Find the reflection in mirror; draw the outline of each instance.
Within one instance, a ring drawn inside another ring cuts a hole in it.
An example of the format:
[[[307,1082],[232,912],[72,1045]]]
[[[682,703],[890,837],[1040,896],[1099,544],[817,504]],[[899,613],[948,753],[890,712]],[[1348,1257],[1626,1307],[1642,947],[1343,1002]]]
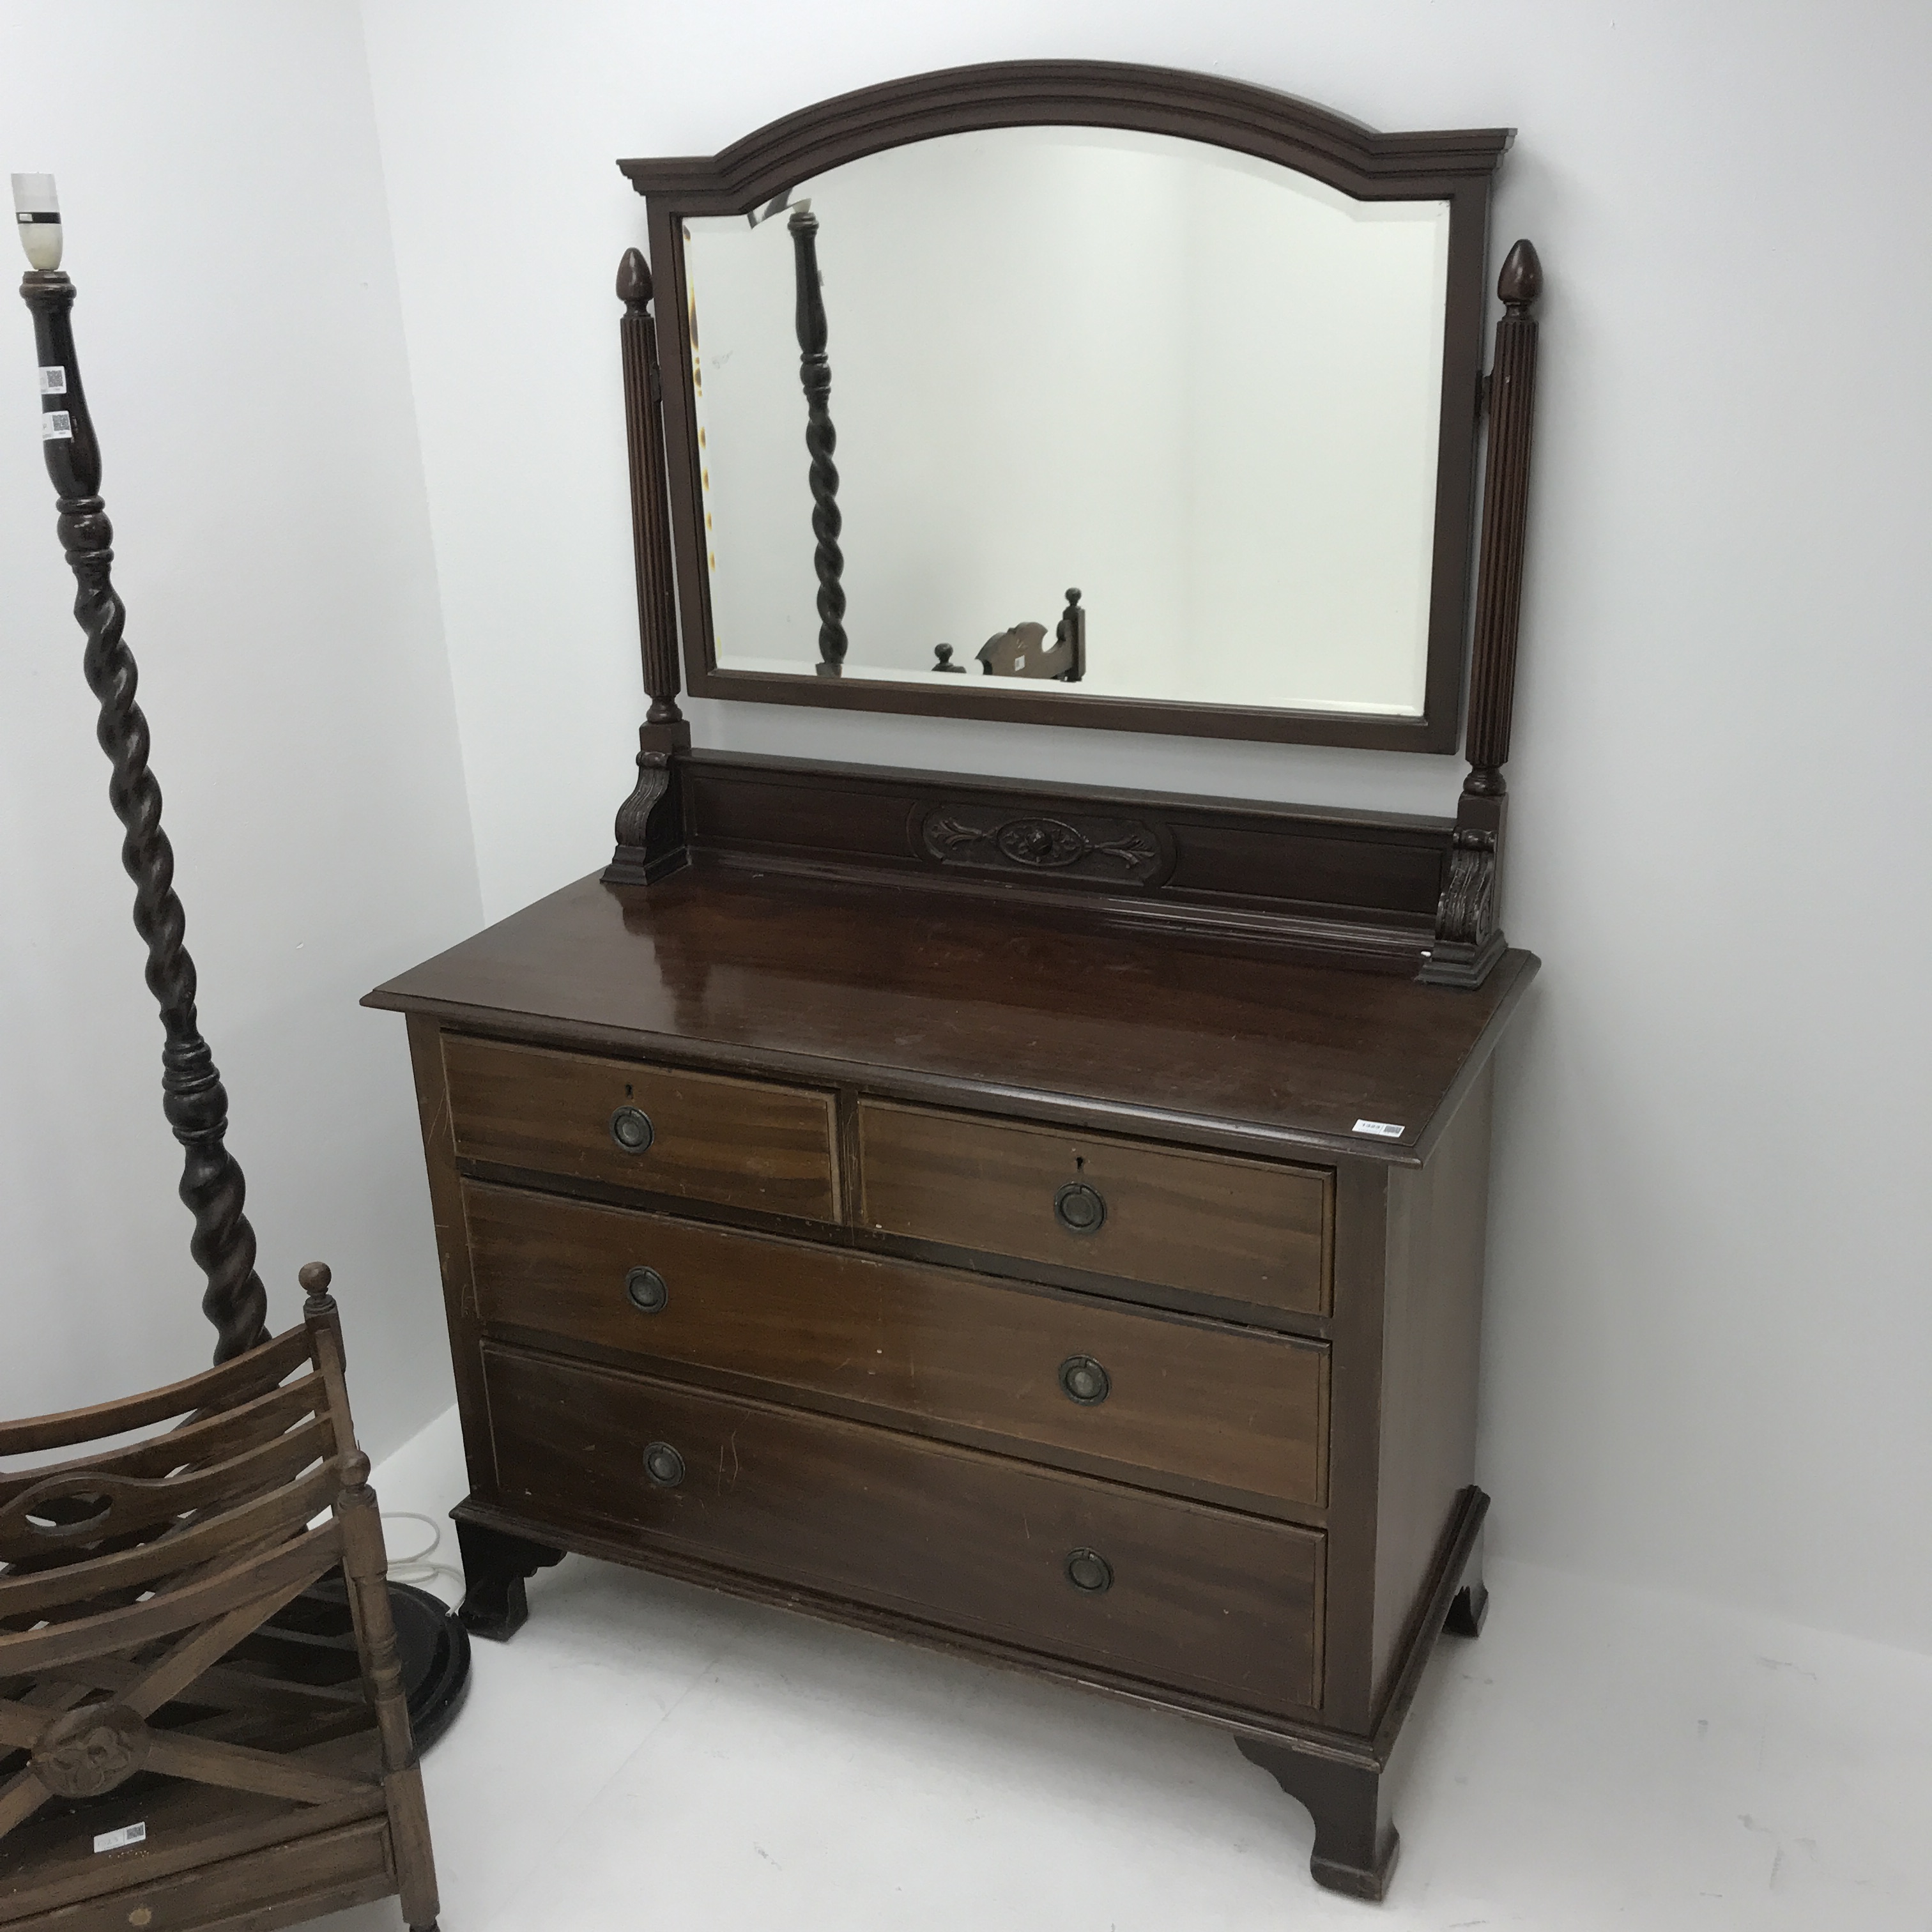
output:
[[[1027,678],[1040,691],[1406,717],[1422,714],[1430,625],[1449,218],[1446,201],[1361,202],[1277,164],[1164,135],[1032,127],[946,136],[871,155],[802,182],[749,217],[686,218],[683,235],[712,637],[720,669],[944,683]]]

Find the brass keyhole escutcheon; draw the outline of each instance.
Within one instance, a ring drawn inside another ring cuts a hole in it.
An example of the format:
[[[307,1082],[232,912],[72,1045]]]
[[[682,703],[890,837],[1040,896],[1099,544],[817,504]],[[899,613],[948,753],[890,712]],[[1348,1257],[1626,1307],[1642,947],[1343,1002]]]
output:
[[[680,1453],[668,1442],[658,1442],[648,1444],[644,1454],[645,1472],[653,1484],[665,1488],[675,1487],[683,1481],[686,1466]]]
[[[649,1116],[640,1108],[628,1105],[617,1108],[610,1119],[610,1134],[616,1147],[628,1153],[640,1154],[650,1149],[654,1138],[654,1130]]]
[[[633,1306],[644,1313],[656,1313],[666,1306],[668,1298],[668,1284],[656,1270],[642,1265],[632,1268],[625,1276],[624,1285],[627,1298]]]
[[[1098,1594],[1110,1588],[1114,1576],[1110,1564],[1094,1550],[1082,1547],[1069,1552],[1065,1562],[1065,1574],[1072,1586],[1086,1594]]]
[[[1104,1401],[1110,1392],[1111,1380],[1105,1368],[1091,1357],[1076,1354],[1062,1363],[1058,1372],[1059,1383],[1064,1394],[1076,1404],[1094,1406]]]
[[[1062,1186],[1053,1198],[1055,1218],[1066,1230],[1079,1235],[1097,1232],[1106,1218],[1107,1208],[1103,1198],[1096,1190],[1083,1182],[1073,1182]]]

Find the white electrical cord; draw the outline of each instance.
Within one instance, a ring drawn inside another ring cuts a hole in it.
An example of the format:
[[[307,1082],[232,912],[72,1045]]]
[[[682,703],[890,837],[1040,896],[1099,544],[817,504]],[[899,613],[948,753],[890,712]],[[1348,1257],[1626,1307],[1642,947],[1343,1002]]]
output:
[[[459,1570],[430,1561],[440,1547],[443,1532],[436,1520],[418,1513],[383,1511],[381,1516],[387,1546],[387,1528],[392,1522],[415,1522],[428,1528],[430,1532],[430,1541],[420,1550],[401,1557],[390,1552],[388,1559],[388,1575],[392,1580],[418,1586],[427,1585],[438,1575],[449,1579],[456,1586],[460,1596],[465,1587],[465,1580]]]

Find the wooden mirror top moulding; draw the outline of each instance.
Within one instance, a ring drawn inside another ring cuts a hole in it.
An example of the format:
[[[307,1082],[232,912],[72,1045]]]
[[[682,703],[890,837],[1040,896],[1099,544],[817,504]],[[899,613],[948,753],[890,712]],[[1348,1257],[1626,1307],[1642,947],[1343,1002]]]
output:
[[[470,1484],[458,1520],[472,1634],[508,1639],[531,1612],[525,1583],[568,1550],[605,1557],[1213,1724],[1314,1815],[1313,1876],[1355,1897],[1381,1898],[1396,1859],[1388,1778],[1412,1697],[1438,1634],[1480,1629],[1484,1496],[1473,1480],[1494,1052],[1538,964],[1504,942],[1496,914],[1522,572],[1540,267],[1520,242],[1501,272],[1464,746],[1470,771],[1453,820],[696,751],[680,706],[680,608],[695,689],[743,696],[704,655],[701,560],[692,557],[690,413],[661,365],[650,265],[633,248],[617,278],[646,712],[612,863],[378,988],[366,1003],[407,1014]],[[869,89],[793,116],[711,160],[624,163],[646,194],[662,286],[679,288],[678,215],[768,198],[835,161],[941,131],[1052,120],[1146,128],[1228,142],[1359,190],[1460,196],[1458,287],[1480,288],[1482,218],[1502,134],[1380,136],[1258,88],[1149,69],[1057,62],[964,70]],[[1474,447],[1481,304],[1459,308],[1461,436]],[[975,714],[1087,724],[1078,695],[1019,692]],[[1430,690],[1428,731],[1453,748],[1463,661],[1458,629],[1450,686]],[[962,678],[864,699],[950,716]],[[787,702],[853,702],[856,680],[785,680]]]

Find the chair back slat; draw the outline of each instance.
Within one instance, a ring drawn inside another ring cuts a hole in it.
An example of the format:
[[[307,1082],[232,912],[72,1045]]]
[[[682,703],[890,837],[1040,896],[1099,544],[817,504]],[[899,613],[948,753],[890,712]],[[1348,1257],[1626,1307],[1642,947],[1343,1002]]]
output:
[[[64,1548],[86,1552],[104,1538],[119,1537],[150,1526],[172,1522],[193,1511],[224,1509],[290,1480],[311,1464],[334,1453],[332,1421],[325,1416],[312,1416],[298,1427],[222,1462],[161,1479],[144,1479],[74,1466],[20,1492],[0,1510],[0,1562],[14,1562]],[[80,1510],[98,1498],[84,1515]]]
[[[76,1470],[151,1478],[164,1478],[182,1470],[219,1462],[283,1433],[300,1418],[327,1406],[326,1379],[311,1372],[233,1408],[207,1415],[124,1447],[70,1460],[0,1474],[0,1508],[31,1486]]]
[[[0,1456],[35,1454],[112,1437],[199,1410],[230,1408],[272,1388],[298,1366],[312,1359],[310,1340],[306,1327],[298,1325],[243,1355],[168,1387],[101,1406],[0,1424]]]
[[[30,1622],[109,1590],[154,1587],[164,1577],[185,1582],[206,1566],[292,1534],[330,1505],[339,1487],[339,1472],[332,1461],[218,1514],[205,1516],[186,1527],[124,1551],[33,1571],[0,1576],[0,1624]]]
[[[339,1519],[332,1516],[327,1523],[305,1531],[266,1556],[256,1554],[183,1588],[164,1592],[126,1608],[22,1633],[0,1633],[0,1678],[47,1671],[68,1662],[131,1649],[194,1624],[205,1623],[286,1587],[292,1592],[323,1574],[341,1560],[342,1533]]]

